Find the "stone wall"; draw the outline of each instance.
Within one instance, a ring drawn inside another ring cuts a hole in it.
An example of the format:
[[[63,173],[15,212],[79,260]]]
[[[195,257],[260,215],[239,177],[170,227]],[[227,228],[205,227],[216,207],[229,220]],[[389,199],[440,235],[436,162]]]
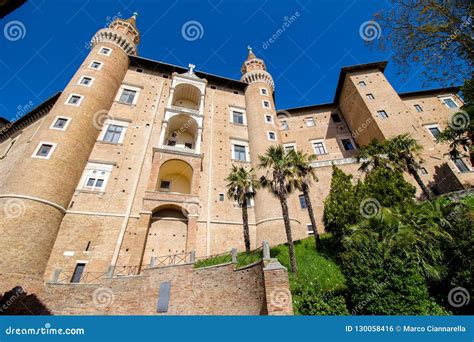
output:
[[[62,284],[49,282],[45,286],[41,300],[50,312],[57,315],[219,315],[255,315],[280,314],[293,315],[291,295],[289,290],[287,270],[274,259],[268,259],[237,270],[232,263],[203,268],[194,268],[194,264],[189,264],[147,269],[137,276],[126,276],[102,279],[100,283],[88,284]],[[157,306],[160,295],[160,284],[170,283],[168,309],[164,312],[157,313]]]

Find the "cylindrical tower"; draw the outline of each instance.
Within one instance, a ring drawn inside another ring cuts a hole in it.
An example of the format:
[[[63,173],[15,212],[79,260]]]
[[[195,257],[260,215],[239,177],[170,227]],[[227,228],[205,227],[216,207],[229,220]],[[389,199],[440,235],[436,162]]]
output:
[[[92,39],[90,52],[60,96],[51,110],[28,140],[23,153],[0,189],[0,232],[0,291],[16,285],[23,285],[33,289],[40,284],[62,219],[74,192],[99,133],[102,124],[128,69],[129,61],[128,54],[136,54],[139,41],[139,34],[136,27],[136,13],[129,20],[117,19],[107,28],[99,30]],[[10,209],[13,205],[16,209],[13,216]]]
[[[251,164],[258,176],[263,175],[264,171],[258,169],[259,160],[258,156],[264,154],[269,146],[281,143],[280,134],[278,127],[278,122],[273,98],[274,88],[274,83],[272,77],[266,70],[266,66],[263,60],[256,57],[250,46],[248,56],[241,69],[243,75],[240,80],[248,84],[245,93],[246,109],[248,129]],[[280,242],[284,236],[283,221],[281,217],[280,205],[278,201],[271,193],[266,190],[260,190],[255,199],[255,214],[257,226],[256,238],[257,246],[264,239],[274,242]]]

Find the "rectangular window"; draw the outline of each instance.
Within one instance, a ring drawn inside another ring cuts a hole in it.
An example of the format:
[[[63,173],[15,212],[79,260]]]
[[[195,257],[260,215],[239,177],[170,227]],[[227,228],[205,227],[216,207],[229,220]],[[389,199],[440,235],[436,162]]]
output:
[[[421,174],[426,175],[428,174],[428,172],[426,168],[422,167],[420,169]]]
[[[38,157],[45,158],[49,158],[49,157],[52,152],[54,145],[52,144],[42,143],[38,149],[35,155]]]
[[[168,140],[167,145],[170,146],[176,146],[176,141],[174,140]]]
[[[70,95],[67,101],[67,104],[70,105],[79,106],[82,101],[82,97],[81,95],[77,95],[74,94]]]
[[[99,70],[102,68],[102,63],[97,61],[92,61],[89,67],[92,69]]]
[[[347,138],[343,138],[345,139],[341,139],[341,143],[343,146],[344,150],[348,151],[353,150],[355,149],[354,145],[351,139]]]
[[[84,269],[86,265],[85,263],[77,263],[73,274],[70,282],[73,283],[80,283]]]
[[[310,118],[306,118],[305,120],[307,127],[311,127],[315,126],[315,122],[313,117],[308,117]]]
[[[67,118],[61,117],[57,117],[53,124],[54,125],[50,128],[61,130],[65,130],[68,124],[69,119]]]
[[[446,97],[442,98],[442,100],[445,105],[450,108],[457,108],[458,106],[452,97]]]
[[[225,197],[225,194],[224,193],[220,193],[219,196],[219,201],[222,201],[220,202],[224,201]]]
[[[119,102],[127,104],[134,104],[134,100],[137,93],[137,91],[123,88],[122,92],[119,101]]]
[[[453,161],[456,167],[461,173],[465,173],[470,172],[470,170],[469,168],[461,158],[453,158]]]
[[[247,160],[246,155],[246,146],[240,145],[233,145],[234,149],[234,159],[237,160],[241,161],[245,161]]]
[[[322,155],[327,153],[323,142],[321,141],[316,141],[318,142],[313,142],[313,147],[316,155]]]
[[[265,122],[268,123],[273,123],[273,117],[270,115],[265,115]]]
[[[103,138],[103,141],[113,143],[119,143],[124,127],[119,125],[109,124]]]
[[[112,50],[110,48],[102,47],[99,52],[99,54],[103,55],[108,56],[111,54]]]
[[[269,101],[264,100],[263,102],[262,100],[263,107],[266,108],[270,108],[270,104]]]
[[[439,128],[435,126],[430,126],[432,127],[427,127],[430,132],[435,139],[439,136],[441,132],[440,132]]]
[[[314,233],[314,229],[312,225],[311,224],[307,224],[307,234],[309,235],[313,235]]]
[[[417,112],[423,112],[423,109],[421,105],[417,104],[414,105],[414,106]]]
[[[260,88],[261,95],[267,95],[268,94],[267,89],[264,88]]]
[[[358,82],[359,86],[363,87],[367,86],[366,85],[365,81],[360,81]]]
[[[299,201],[301,210],[302,209],[307,209],[307,206],[306,201],[304,195],[299,195]]]
[[[289,129],[289,126],[287,121],[285,120],[281,120],[280,123],[281,127],[282,128],[280,129],[285,131]]]
[[[232,122],[238,124],[244,125],[244,114],[241,112],[236,111],[232,111]]]
[[[341,120],[338,114],[331,114],[331,117],[333,121],[333,122],[337,123],[342,121]]]
[[[388,116],[385,110],[379,110],[381,111],[377,111],[378,117],[382,119],[387,119],[388,117]]]
[[[296,150],[296,147],[294,143],[290,143],[292,144],[285,144],[283,145],[286,152],[292,151]]]
[[[86,167],[83,174],[78,190],[99,191],[104,192],[108,181],[108,180],[113,169],[113,164],[91,163],[87,163]]]
[[[92,85],[93,79],[93,78],[86,76],[82,76],[79,82],[79,85],[81,85],[89,87]]]
[[[165,190],[169,190],[171,187],[171,181],[166,180],[162,180],[160,183],[160,189]]]
[[[367,98],[370,100],[374,100],[375,98],[373,94],[369,93],[370,94],[366,94]]]
[[[185,148],[192,149],[193,148],[193,144],[191,143],[186,143],[184,144]]]
[[[275,132],[269,131],[267,132],[268,136],[268,140],[276,141],[276,136]]]

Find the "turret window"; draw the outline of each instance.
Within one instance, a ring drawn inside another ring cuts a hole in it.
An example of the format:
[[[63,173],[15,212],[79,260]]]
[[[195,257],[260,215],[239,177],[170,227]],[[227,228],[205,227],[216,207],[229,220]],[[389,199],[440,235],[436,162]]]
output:
[[[423,112],[423,109],[421,105],[417,104],[414,105],[414,106],[417,112]]]
[[[272,131],[269,131],[267,132],[268,140],[275,141],[276,141],[276,133]]]
[[[37,158],[46,159],[50,159],[51,156],[56,146],[56,143],[42,142],[40,142],[32,156],[32,157]]]
[[[70,119],[71,118],[57,116],[50,128],[53,129],[65,131],[67,127],[69,125]]]
[[[90,87],[92,84],[94,80],[94,78],[87,76],[82,76],[79,81],[78,84],[84,86]]]
[[[377,111],[377,116],[382,119],[387,119],[388,117],[388,115],[385,110],[379,110],[381,111]]]
[[[96,61],[92,61],[89,66],[89,68],[97,70],[100,70],[102,68],[103,64],[102,62]]]
[[[104,47],[102,47],[99,52],[99,54],[107,56],[111,56],[110,55],[112,51],[112,49]]]
[[[265,122],[268,123],[272,124],[273,122],[273,117],[271,115],[267,114],[266,116],[265,114]]]
[[[266,95],[264,96],[268,95],[268,93],[267,89],[263,88],[260,88],[260,91],[261,95]]]
[[[366,85],[365,81],[359,81],[358,84],[359,86],[363,87],[367,86]]]
[[[374,100],[375,98],[373,94],[369,93],[370,94],[366,94],[366,97],[370,100]]]
[[[66,103],[67,105],[80,106],[81,103],[83,99],[83,96],[81,95],[75,94],[71,94],[67,100]]]
[[[263,101],[262,102],[263,107],[268,109],[271,108],[270,103],[270,102],[265,100]]]

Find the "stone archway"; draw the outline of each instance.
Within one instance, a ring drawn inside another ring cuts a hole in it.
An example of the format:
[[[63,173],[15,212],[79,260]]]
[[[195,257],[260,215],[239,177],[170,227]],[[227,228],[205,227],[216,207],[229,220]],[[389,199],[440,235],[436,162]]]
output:
[[[158,257],[183,253],[186,252],[188,233],[188,220],[185,214],[186,214],[181,208],[171,205],[166,205],[158,208],[151,216],[144,253],[144,261],[147,262],[153,257]]]

